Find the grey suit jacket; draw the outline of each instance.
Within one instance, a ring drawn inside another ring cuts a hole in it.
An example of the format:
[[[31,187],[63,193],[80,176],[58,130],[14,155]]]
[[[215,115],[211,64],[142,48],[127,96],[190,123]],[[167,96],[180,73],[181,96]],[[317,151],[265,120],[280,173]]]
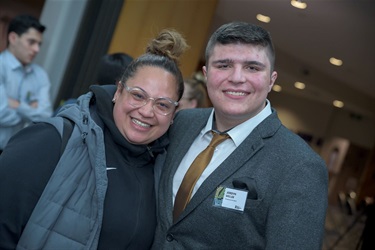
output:
[[[205,180],[191,200],[177,221],[173,223],[172,215],[173,211],[172,188],[173,177],[180,162],[196,137],[207,122],[211,109],[192,109],[179,111],[169,132],[171,143],[169,147],[166,161],[161,173],[159,188],[158,209],[158,222],[153,249],[299,249],[321,249],[322,242],[324,235],[324,228],[327,203],[327,194],[328,178],[327,169],[323,161],[301,138],[283,126],[275,111],[253,130],[252,132],[232,154]],[[247,190],[248,193],[244,212],[214,207],[213,203],[215,192],[218,186]]]

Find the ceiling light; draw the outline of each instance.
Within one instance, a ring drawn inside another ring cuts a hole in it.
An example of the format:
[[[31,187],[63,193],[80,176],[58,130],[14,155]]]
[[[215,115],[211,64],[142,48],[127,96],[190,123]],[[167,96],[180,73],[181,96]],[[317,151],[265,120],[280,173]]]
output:
[[[296,8],[301,9],[306,9],[307,5],[306,3],[302,2],[299,0],[291,0],[291,5]]]
[[[267,16],[261,14],[257,14],[256,19],[257,17],[257,21],[258,20],[265,23],[269,23],[271,20],[271,18]]]
[[[342,108],[344,105],[344,103],[343,102],[338,100],[334,100],[333,103],[334,106],[338,108]]]
[[[301,90],[305,88],[305,84],[301,82],[295,82],[294,84],[295,88],[300,89]]]
[[[343,63],[343,61],[339,59],[333,57],[332,56],[329,60],[331,64],[335,65],[336,66],[341,66]]]
[[[279,85],[275,84],[272,88],[273,91],[277,92],[281,92],[282,91],[282,87]]]

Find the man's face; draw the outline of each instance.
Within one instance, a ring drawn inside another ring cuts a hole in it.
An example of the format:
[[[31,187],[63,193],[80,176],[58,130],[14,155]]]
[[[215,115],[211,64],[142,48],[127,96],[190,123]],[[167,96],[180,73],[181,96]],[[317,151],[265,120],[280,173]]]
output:
[[[40,50],[40,46],[42,42],[42,33],[37,30],[33,28],[29,28],[27,32],[24,33],[20,36],[14,32],[9,33],[8,40],[9,38],[9,45],[8,47],[11,53],[24,65],[31,63]]]
[[[218,44],[214,48],[207,65],[203,67],[203,72],[207,79],[207,87],[209,96],[215,109],[216,125],[220,131],[224,131],[233,127],[257,115],[265,106],[267,96],[271,89],[277,77],[277,72],[271,72],[269,59],[267,56],[267,51],[264,47],[245,44],[236,44],[222,45]]]

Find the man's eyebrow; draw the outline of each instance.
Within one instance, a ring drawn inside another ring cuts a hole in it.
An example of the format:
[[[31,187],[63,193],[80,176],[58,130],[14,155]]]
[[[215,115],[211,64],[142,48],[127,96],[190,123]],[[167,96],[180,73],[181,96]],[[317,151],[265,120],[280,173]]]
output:
[[[229,63],[233,62],[233,60],[227,59],[219,59],[221,60],[216,60],[211,63],[216,64],[225,63]]]
[[[245,61],[244,64],[247,65],[253,65],[261,67],[266,67],[266,65],[258,61]]]
[[[258,61],[244,61],[242,62],[241,63],[241,64],[246,65],[252,65],[261,67],[265,67],[266,65]],[[214,64],[229,63],[233,63],[234,61],[230,59],[222,59],[218,60],[211,62]]]

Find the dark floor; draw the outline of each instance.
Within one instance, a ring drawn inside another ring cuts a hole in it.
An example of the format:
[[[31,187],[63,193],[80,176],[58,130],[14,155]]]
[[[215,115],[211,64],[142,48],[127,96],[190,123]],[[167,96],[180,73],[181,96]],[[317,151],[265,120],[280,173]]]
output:
[[[325,231],[326,231],[322,249],[325,250],[357,250],[361,249],[361,238],[363,230],[365,225],[366,219],[366,214],[362,211],[354,211],[353,214],[348,213],[348,210],[343,208],[339,207],[330,206],[327,213]]]

